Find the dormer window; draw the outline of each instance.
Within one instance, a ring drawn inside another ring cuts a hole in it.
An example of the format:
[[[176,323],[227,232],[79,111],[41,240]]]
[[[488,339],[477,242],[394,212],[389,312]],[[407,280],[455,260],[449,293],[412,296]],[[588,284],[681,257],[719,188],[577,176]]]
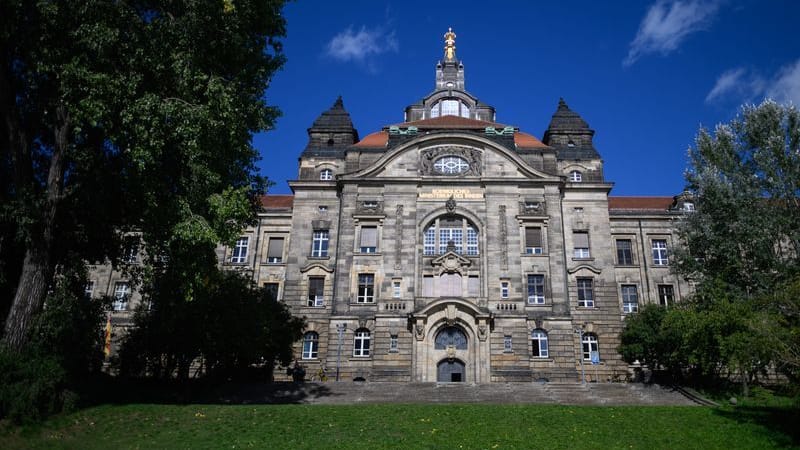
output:
[[[469,118],[470,114],[470,109],[467,105],[456,99],[446,99],[434,104],[431,108],[431,113],[430,117],[434,118],[447,115],[464,117],[465,118]]]
[[[695,211],[695,207],[694,203],[690,202],[685,202],[683,205],[683,210],[686,211]]]
[[[576,170],[574,170],[569,173],[569,181],[572,182],[576,183],[578,182],[582,182],[582,173]]]
[[[333,179],[333,171],[330,169],[323,169],[320,173],[320,180],[327,181],[329,181]]]

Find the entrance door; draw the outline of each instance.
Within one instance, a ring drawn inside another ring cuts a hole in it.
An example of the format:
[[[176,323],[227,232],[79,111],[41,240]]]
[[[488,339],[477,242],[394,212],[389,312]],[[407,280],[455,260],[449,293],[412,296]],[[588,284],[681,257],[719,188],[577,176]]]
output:
[[[465,381],[465,364],[457,360],[445,360],[438,363],[437,380],[439,382],[461,382]]]

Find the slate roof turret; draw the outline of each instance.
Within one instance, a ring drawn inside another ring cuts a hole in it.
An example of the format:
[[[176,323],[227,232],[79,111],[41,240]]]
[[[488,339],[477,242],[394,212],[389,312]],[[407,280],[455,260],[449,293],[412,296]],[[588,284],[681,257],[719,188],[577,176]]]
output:
[[[342,98],[340,95],[331,108],[320,115],[308,130],[309,140],[302,156],[326,156],[338,158],[343,157],[345,149],[359,140],[358,133],[354,127],[350,116],[344,107]]]
[[[565,160],[583,160],[600,159],[600,155],[592,144],[594,130],[590,129],[588,124],[580,115],[569,108],[564,99],[560,97],[557,109],[553,115],[549,125],[543,136],[543,142],[557,150],[558,159]]]

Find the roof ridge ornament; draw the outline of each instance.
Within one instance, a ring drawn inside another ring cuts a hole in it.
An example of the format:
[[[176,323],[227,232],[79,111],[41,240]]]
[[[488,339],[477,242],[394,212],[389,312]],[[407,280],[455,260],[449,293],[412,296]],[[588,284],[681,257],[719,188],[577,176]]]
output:
[[[444,51],[445,49],[445,59],[448,61],[453,61],[455,58],[455,52],[456,48],[455,43],[456,34],[453,32],[451,27],[449,27],[448,32],[444,34],[445,44]]]

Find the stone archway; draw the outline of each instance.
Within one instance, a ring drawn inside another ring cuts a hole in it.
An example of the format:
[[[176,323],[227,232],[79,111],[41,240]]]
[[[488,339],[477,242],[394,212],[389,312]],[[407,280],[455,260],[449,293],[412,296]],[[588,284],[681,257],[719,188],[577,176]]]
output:
[[[466,365],[461,361],[457,359],[444,359],[437,364],[437,382],[462,382],[466,381]]]

